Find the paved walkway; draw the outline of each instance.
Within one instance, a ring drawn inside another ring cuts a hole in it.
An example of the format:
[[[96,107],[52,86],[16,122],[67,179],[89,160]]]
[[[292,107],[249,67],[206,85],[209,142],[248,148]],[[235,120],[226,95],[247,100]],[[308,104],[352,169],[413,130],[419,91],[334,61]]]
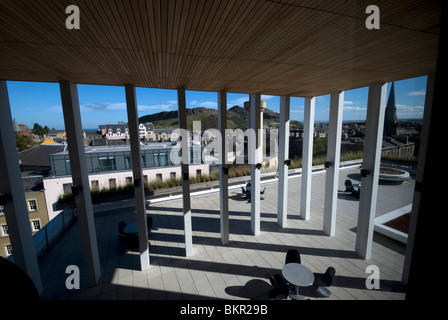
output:
[[[336,269],[335,281],[330,289],[333,295],[329,299],[405,299],[405,290],[400,283],[404,259],[405,246],[375,232],[372,258],[365,262],[354,252],[359,201],[343,193],[345,179],[349,178],[355,183],[360,180],[359,169],[340,172],[339,181],[338,213],[335,237],[327,237],[322,231],[322,224],[325,175],[314,175],[312,182],[311,219],[306,221],[298,217],[300,203],[300,178],[289,181],[288,226],[282,229],[277,224],[277,184],[266,185],[266,191],[261,202],[261,235],[253,236],[250,230],[250,203],[243,199],[240,191],[230,191],[229,196],[230,226],[230,243],[226,246],[221,245],[219,229],[219,193],[192,199],[192,215],[194,256],[184,257],[182,206],[181,200],[152,205],[148,211],[154,219],[154,229],[150,237],[151,268],[143,272],[139,271],[139,257],[137,252],[121,252],[117,236],[117,223],[122,220],[129,223],[135,221],[135,215],[132,211],[126,210],[100,215],[95,218],[102,272],[102,277],[99,286],[86,289],[77,223],[40,263],[44,288],[43,299],[268,299],[267,293],[271,289],[266,270],[276,273],[280,272],[288,249],[295,248],[301,253],[302,263],[317,273],[323,273],[329,265]],[[412,202],[414,181],[410,180],[398,186],[380,185],[377,208],[377,216],[404,206]],[[78,265],[81,271],[81,290],[67,290],[65,286],[66,275],[65,268],[69,265]],[[365,284],[367,276],[366,267],[373,264],[380,268],[380,290],[368,290]],[[304,288],[302,293],[311,299],[316,299],[311,288]]]

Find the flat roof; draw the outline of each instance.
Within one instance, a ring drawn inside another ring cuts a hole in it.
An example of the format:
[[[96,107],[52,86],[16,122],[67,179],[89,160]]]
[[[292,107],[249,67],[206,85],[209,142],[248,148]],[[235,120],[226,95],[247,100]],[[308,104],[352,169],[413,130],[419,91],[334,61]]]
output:
[[[346,1],[326,0],[257,0],[169,1],[163,0],[143,1],[75,1],[80,10],[80,29],[66,29],[65,23],[69,15],[65,13],[68,1],[26,0],[5,0],[0,2],[0,79],[7,80],[56,82],[64,80],[82,84],[123,85],[128,83],[140,87],[210,91],[220,91],[300,96],[315,96],[362,87],[372,84],[421,76],[435,72],[441,14],[441,0],[377,0],[374,4],[380,9],[380,29],[369,30],[366,26],[366,8],[373,3],[369,0]]]
[[[111,145],[107,146],[85,146],[85,154],[94,153],[118,152],[130,152],[130,145]],[[148,150],[171,149],[173,146],[171,142],[166,143],[160,142],[151,142],[141,145],[141,150]],[[63,155],[68,154],[68,150],[52,154],[53,155]]]

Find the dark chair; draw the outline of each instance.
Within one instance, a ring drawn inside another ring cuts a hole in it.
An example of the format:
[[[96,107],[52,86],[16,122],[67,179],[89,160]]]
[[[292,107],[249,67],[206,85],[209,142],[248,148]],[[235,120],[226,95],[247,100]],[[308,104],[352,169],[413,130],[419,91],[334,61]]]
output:
[[[242,185],[241,188],[243,195],[247,194],[246,193],[246,190],[245,189]]]
[[[289,293],[289,287],[287,282],[281,274],[278,274],[272,275],[270,271],[268,269],[267,271],[271,285],[275,287],[268,292],[270,299],[274,299],[278,297],[281,297],[285,299],[288,297]]]
[[[316,293],[319,297],[327,297],[331,296],[331,292],[326,288],[331,286],[335,275],[335,268],[329,266],[324,274],[320,274],[315,273],[314,275],[315,279],[313,283]]]
[[[134,235],[123,235],[119,234],[118,237],[119,240],[121,244],[122,244],[129,250],[139,249],[139,241],[138,236]]]
[[[120,221],[118,224],[118,230],[119,234],[124,235],[126,235],[126,231],[125,233],[124,229],[127,225],[127,223],[123,221]]]
[[[148,236],[151,235],[151,230],[153,226],[153,221],[152,217],[147,215],[146,220],[147,220]]]
[[[266,187],[264,187],[263,191],[260,192],[260,195],[263,195],[265,193]]]
[[[346,190],[345,188],[345,192],[354,192],[355,190],[352,184],[351,180],[347,179],[347,181],[346,179],[344,183]]]
[[[285,260],[285,264],[292,263],[297,263],[301,264],[301,259],[300,254],[297,249],[289,249],[287,252]]]

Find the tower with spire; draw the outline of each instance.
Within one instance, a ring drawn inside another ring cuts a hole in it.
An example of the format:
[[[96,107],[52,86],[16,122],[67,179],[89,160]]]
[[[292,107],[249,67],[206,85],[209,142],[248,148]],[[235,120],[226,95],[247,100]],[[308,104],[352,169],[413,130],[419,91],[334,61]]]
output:
[[[392,82],[392,84],[385,112],[384,128],[383,132],[383,136],[386,137],[392,137],[396,135],[397,135],[397,123],[396,108],[395,97],[394,82]]]

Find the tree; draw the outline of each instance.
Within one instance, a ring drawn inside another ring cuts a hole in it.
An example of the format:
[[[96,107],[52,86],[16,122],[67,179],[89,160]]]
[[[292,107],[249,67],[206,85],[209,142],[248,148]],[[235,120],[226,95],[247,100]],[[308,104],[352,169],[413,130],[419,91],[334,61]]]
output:
[[[16,134],[15,136],[16,140],[16,145],[19,152],[30,148],[34,146],[34,143],[32,137],[25,135],[20,135]]]
[[[45,134],[44,132],[44,128],[40,125],[38,123],[34,123],[33,129],[32,130],[33,134],[41,136]]]

